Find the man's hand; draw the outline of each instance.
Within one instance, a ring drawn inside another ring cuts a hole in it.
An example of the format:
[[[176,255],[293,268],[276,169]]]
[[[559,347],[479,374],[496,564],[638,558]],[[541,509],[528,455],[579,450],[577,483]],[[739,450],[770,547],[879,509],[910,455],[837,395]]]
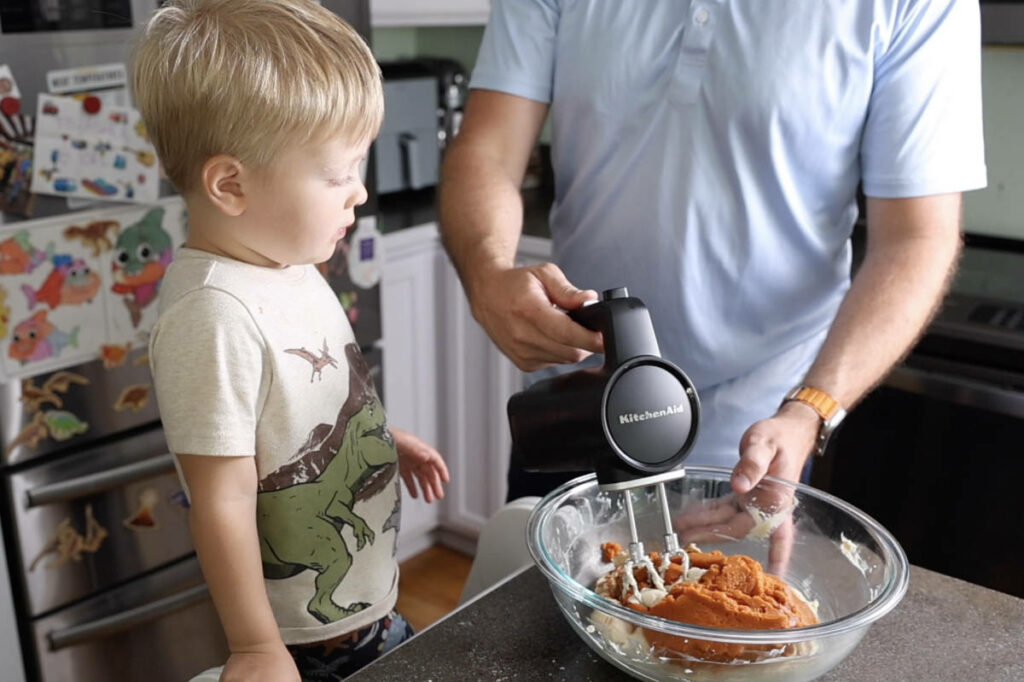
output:
[[[449,483],[449,473],[441,455],[437,450],[410,433],[391,426],[391,431],[394,436],[399,459],[399,470],[410,494],[414,498],[418,497],[416,484],[417,480],[427,503],[444,498],[443,483]]]
[[[798,481],[806,460],[814,448],[820,428],[821,420],[813,408],[797,401],[786,401],[773,417],[757,422],[748,429],[741,439],[739,463],[735,466],[731,480],[731,487],[738,493],[745,493],[752,489],[766,474],[791,481]]]
[[[232,652],[220,676],[220,682],[302,682],[293,659],[283,643],[279,641],[275,643],[246,650]]]
[[[581,290],[572,285],[556,265],[547,263],[533,266],[492,270],[477,280],[469,293],[473,315],[504,354],[522,371],[535,371],[554,364],[579,362],[591,354],[603,352],[602,334],[587,329],[571,320],[567,314],[558,309],[571,310],[578,308],[587,300],[596,300],[598,294],[592,290]]]
[[[784,577],[791,556],[794,537],[792,514],[794,503],[793,487],[762,479],[767,475],[794,482],[798,481],[805,462],[815,444],[820,425],[820,418],[812,408],[794,401],[784,403],[773,417],[754,423],[743,436],[740,447],[741,457],[731,477],[732,494],[700,505],[697,509],[686,511],[675,519],[675,526],[685,542],[718,541],[725,539],[741,539],[751,535],[770,538],[767,572]]]

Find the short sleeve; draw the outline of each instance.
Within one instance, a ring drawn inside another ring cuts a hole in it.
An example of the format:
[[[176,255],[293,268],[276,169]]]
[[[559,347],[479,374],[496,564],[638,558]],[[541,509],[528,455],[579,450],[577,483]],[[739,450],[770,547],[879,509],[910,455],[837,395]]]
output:
[[[203,288],[186,294],[161,314],[150,339],[150,360],[161,418],[169,448],[174,454],[246,456],[255,454],[255,437],[258,414],[265,394],[266,369],[262,336],[244,305],[231,295],[217,289]]]
[[[552,100],[554,63],[559,14],[559,0],[494,0],[489,18],[470,83],[471,88],[491,89],[542,102],[548,103]]]
[[[980,18],[977,0],[917,0],[900,4],[901,11],[885,51],[876,57],[876,71],[861,148],[864,190],[867,195],[877,197],[911,197],[976,189],[986,186],[982,116]]]

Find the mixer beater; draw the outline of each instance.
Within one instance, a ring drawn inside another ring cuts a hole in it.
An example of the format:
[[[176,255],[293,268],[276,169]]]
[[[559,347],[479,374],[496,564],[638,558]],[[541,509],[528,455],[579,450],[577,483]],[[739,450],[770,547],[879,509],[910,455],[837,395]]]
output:
[[[680,556],[684,575],[689,569],[689,558],[673,529],[665,484],[686,475],[680,465],[692,448],[697,432],[700,408],[694,385],[681,369],[661,357],[650,316],[644,304],[623,287],[604,291],[600,300],[568,313],[577,323],[603,334],[606,360],[600,368],[580,370],[538,382],[509,398],[508,409],[513,444],[512,463],[530,471],[595,471],[601,491],[621,493],[630,529],[629,557],[625,573],[627,582],[639,594],[633,575],[633,567],[644,566],[655,588],[664,589],[664,573],[672,556]],[[664,558],[659,569],[654,566],[638,536],[631,491],[654,485],[664,526]]]

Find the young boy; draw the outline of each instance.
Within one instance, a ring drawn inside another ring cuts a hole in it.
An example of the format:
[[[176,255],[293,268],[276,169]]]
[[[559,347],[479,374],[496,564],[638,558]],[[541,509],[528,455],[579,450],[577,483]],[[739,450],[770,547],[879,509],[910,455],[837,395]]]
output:
[[[311,0],[171,0],[154,15],[136,51],[133,82],[137,104],[166,171],[187,202],[190,230],[162,284],[160,316],[150,340],[150,360],[166,436],[190,498],[190,524],[200,562],[232,651],[220,680],[283,681],[341,679],[412,634],[406,622],[394,610],[398,580],[395,550],[400,505],[399,470],[414,497],[417,482],[427,502],[441,497],[448,473],[440,454],[408,433],[389,428],[343,309],[314,265],[329,259],[367,196],[358,171],[382,119],[383,101],[379,70],[367,46],[347,24]]]

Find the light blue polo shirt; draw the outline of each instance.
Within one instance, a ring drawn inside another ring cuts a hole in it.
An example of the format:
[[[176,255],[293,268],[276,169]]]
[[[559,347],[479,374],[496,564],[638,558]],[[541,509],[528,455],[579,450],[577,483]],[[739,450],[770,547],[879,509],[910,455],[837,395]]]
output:
[[[734,465],[742,432],[754,421],[773,414],[785,392],[802,378],[819,349],[849,284],[850,234],[857,214],[855,195],[859,181],[869,197],[909,197],[977,189],[986,184],[982,137],[979,8],[974,0],[495,0],[471,84],[551,104],[556,199],[550,216],[555,259],[576,286],[598,290],[625,285],[650,308],[663,355],[681,366],[697,384],[704,409],[702,433],[691,462]]]

